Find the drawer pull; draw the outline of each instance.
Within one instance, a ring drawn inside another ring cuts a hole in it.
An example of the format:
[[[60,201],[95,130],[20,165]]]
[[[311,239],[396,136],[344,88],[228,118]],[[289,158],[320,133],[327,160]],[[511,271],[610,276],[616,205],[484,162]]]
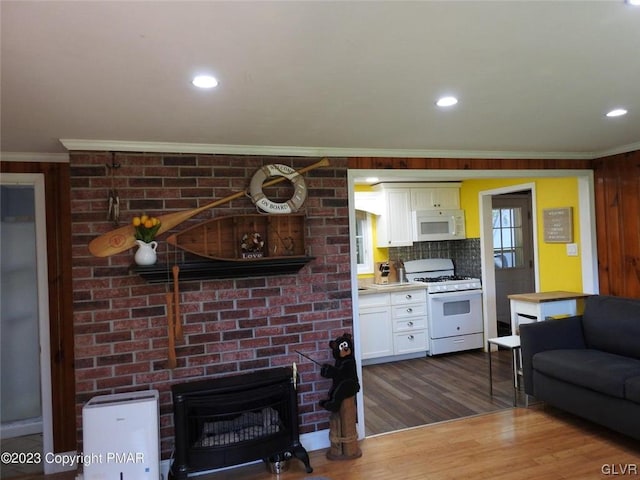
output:
[[[413,309],[411,308],[407,308],[406,311],[408,313],[412,313],[413,311]]]
[[[408,338],[408,340],[412,341],[414,340],[414,336],[412,335],[410,335],[406,338]]]
[[[411,294],[407,294],[405,298],[408,300],[412,299],[412,295]]]
[[[411,321],[410,321],[406,323],[408,324],[407,325],[410,327],[411,327],[415,324]]]

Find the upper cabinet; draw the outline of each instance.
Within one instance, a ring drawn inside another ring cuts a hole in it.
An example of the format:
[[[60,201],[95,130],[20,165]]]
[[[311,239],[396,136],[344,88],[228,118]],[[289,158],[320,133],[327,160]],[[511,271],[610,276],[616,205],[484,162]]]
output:
[[[381,188],[383,211],[377,221],[377,247],[392,247],[409,246],[413,245],[412,234],[411,211],[411,193],[409,189],[399,188]]]
[[[460,184],[447,184],[427,186],[420,188],[411,188],[411,208],[416,211],[438,209],[460,209]]]
[[[460,182],[449,182],[445,183],[381,183],[373,187],[378,196],[377,206],[382,210],[377,220],[377,246],[382,248],[408,246],[413,245],[413,220],[412,211],[452,209],[460,209],[459,195],[460,187]]]

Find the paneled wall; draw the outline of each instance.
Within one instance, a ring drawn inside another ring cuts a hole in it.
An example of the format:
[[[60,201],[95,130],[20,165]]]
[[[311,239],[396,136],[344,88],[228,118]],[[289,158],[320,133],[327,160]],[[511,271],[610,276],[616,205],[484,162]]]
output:
[[[348,163],[349,169],[440,169],[463,170],[492,170],[515,169],[591,169],[591,160],[543,159],[511,159],[489,158],[485,159],[433,158],[400,158],[378,157],[351,157]]]
[[[601,293],[634,298],[640,298],[640,150],[603,158],[594,161],[595,190],[599,277]]]
[[[166,293],[173,287],[169,284],[148,284],[130,270],[135,248],[110,257],[93,257],[86,247],[90,240],[114,227],[106,220],[108,191],[112,181],[105,166],[113,160],[108,154],[72,152],[71,157],[71,182],[73,249],[73,281],[78,439],[81,439],[81,409],[84,402],[96,395],[151,388],[160,390],[162,447],[163,457],[167,458],[173,446],[173,424],[170,386],[175,383],[297,363],[301,376],[300,397],[301,433],[328,428],[328,413],[317,405],[326,395],[331,383],[320,377],[318,367],[297,355],[294,350],[307,352],[319,361],[333,362],[328,342],[340,333],[352,330],[352,315],[349,255],[346,160],[332,159],[331,165],[304,174],[309,194],[303,208],[307,218],[307,254],[316,258],[295,274],[268,276],[257,274],[247,278],[180,282],[181,302],[185,339],[177,344],[177,369],[167,368],[167,336]],[[113,181],[121,202],[121,221],[126,224],[135,216],[145,212],[155,216],[200,206],[247,188],[252,176],[263,164],[283,163],[298,169],[315,163],[318,158],[294,158],[203,155],[121,154],[114,159],[122,167],[114,171]],[[166,236],[211,217],[257,212],[250,199],[244,196],[203,213],[159,237],[159,263],[173,264],[182,262],[182,252],[162,241]],[[266,195],[276,202],[291,197],[288,181],[281,188],[271,187]]]

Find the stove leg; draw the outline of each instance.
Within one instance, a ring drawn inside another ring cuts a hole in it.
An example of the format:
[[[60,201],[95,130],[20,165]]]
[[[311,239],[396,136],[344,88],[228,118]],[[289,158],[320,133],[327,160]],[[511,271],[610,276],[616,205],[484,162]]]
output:
[[[310,460],[308,454],[306,450],[300,443],[295,443],[292,448],[292,452],[295,457],[304,463],[305,467],[306,473],[312,473],[313,469],[310,464]]]

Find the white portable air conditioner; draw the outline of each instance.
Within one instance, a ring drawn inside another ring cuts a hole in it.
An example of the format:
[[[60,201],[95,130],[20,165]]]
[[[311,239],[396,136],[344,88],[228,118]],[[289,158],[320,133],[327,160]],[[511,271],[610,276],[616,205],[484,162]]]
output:
[[[83,464],[84,480],[160,480],[159,394],[157,390],[135,392],[93,397],[83,408],[83,451],[80,459]]]

